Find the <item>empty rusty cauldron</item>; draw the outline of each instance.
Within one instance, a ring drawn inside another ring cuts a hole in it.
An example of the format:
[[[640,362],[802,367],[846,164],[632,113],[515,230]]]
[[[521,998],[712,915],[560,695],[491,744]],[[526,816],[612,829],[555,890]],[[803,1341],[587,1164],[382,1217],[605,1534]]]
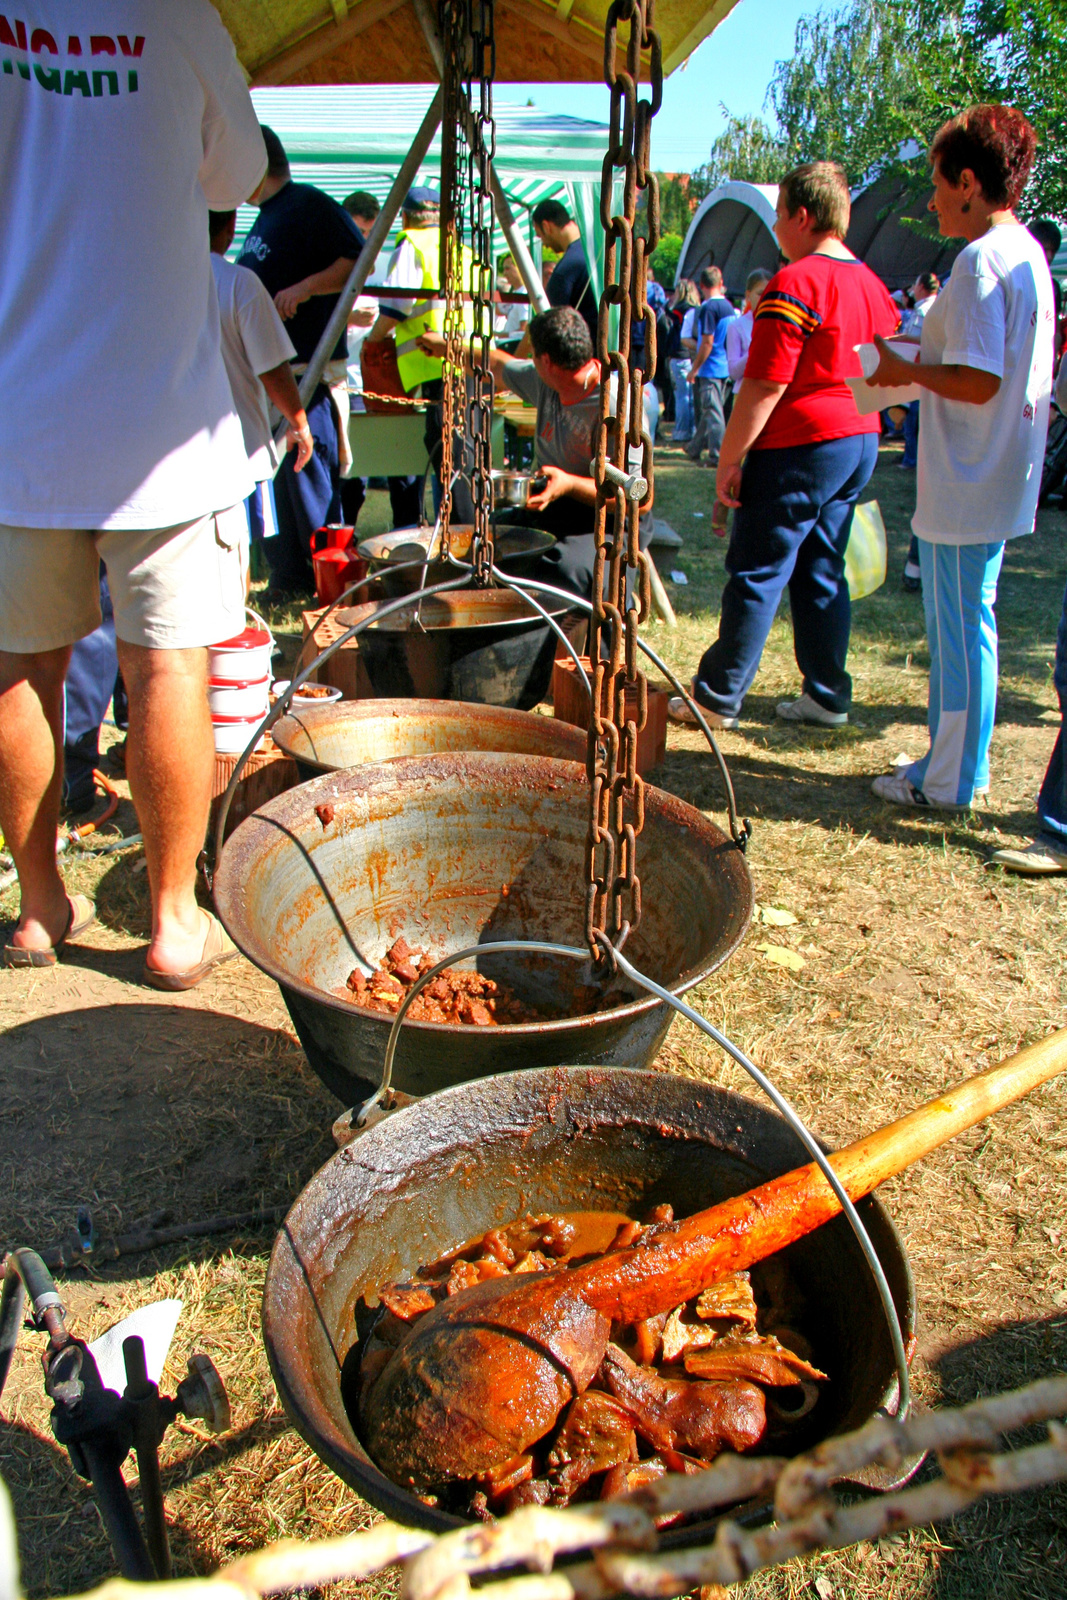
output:
[[[292,710],[271,729],[275,743],[296,762],[303,780],[325,772],[406,756],[478,750],[549,756],[579,762],[586,760],[586,733],[554,718],[503,707],[443,700],[394,699],[334,702]]]
[[[492,1227],[522,1215],[564,1209],[615,1209],[643,1217],[651,1206],[669,1200],[679,1215],[689,1214],[801,1164],[807,1155],[779,1115],[746,1098],[712,1086],[660,1073],[562,1067],[462,1084],[394,1113],[343,1149],[316,1174],[296,1201],[275,1242],[266,1282],[262,1326],[272,1374],[293,1425],[322,1460],[365,1499],[401,1522],[437,1529],[455,1525],[455,1516],[424,1503],[382,1475],[362,1447],[345,1409],[358,1365],[354,1309],[361,1295],[376,1303],[376,1290]],[[830,1380],[812,1414],[796,1427],[792,1448],[798,1453],[831,1434],[858,1427],[896,1394],[895,1367],[881,1303],[846,1219],[839,1217],[783,1252],[805,1302],[799,1324]],[[882,1204],[870,1197],[858,1206],[888,1277],[906,1341],[915,1329],[914,1291],[905,1250]]]
[[[406,758],[322,776],[272,799],[238,827],[225,844],[214,882],[216,904],[229,934],[250,960],[278,982],[310,1063],[326,1084],[351,1106],[377,1086],[392,1018],[353,1004],[345,984],[355,965],[371,971],[400,934],[436,959],[493,939],[535,939],[580,946],[584,943],[584,867],[588,798],[584,768],[550,758],[477,752]],[[605,1011],[591,1009],[579,963],[558,958],[486,954],[478,968],[510,984],[519,999],[537,1008],[542,1021],[485,1027],[404,1021],[394,1064],[394,1084],[420,1095],[497,1072],[573,1062],[635,1067],[648,1065],[663,1041],[674,1012],[645,993]],[[648,787],[639,858],[644,911],[626,951],[637,968],[678,993],[695,985],[723,963],[742,939],[751,914],[752,884],[743,856],[729,838],[702,813],[663,791]]]

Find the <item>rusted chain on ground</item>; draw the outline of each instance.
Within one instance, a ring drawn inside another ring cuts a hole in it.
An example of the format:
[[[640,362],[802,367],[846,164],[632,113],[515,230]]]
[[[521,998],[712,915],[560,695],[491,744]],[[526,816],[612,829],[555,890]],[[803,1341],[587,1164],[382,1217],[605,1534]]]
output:
[[[404,1600],[464,1600],[473,1577],[525,1566],[531,1571],[478,1586],[478,1600],[609,1600],[624,1593],[667,1599],[706,1584],[730,1586],[759,1570],[819,1549],[839,1548],[951,1517],[990,1494],[1017,1493],[1067,1479],[1067,1428],[1055,1419],[1067,1417],[1067,1374],[960,1408],[914,1415],[902,1424],[880,1417],[793,1460],[723,1456],[705,1471],[691,1476],[669,1475],[619,1500],[557,1508],[528,1506],[494,1523],[469,1526],[438,1536],[386,1522],[343,1537],[309,1544],[286,1540],[231,1563],[213,1576],[144,1586],[113,1579],[83,1600],[244,1600],[346,1580],[364,1580],[396,1564],[405,1565]],[[656,1554],[656,1518],[675,1513],[711,1513],[774,1490],[779,1523],[752,1533],[727,1519],[719,1524],[714,1541]],[[831,1480],[871,1465],[893,1466],[923,1449],[936,1453],[942,1476],[915,1487],[842,1506],[828,1490]],[[0,1600],[18,1600],[14,1527],[7,1498],[0,1484]],[[1048,1423],[1048,1437],[1043,1443],[997,1453],[1002,1435],[1036,1422]],[[552,1570],[556,1556],[570,1556],[589,1550],[593,1559]]]

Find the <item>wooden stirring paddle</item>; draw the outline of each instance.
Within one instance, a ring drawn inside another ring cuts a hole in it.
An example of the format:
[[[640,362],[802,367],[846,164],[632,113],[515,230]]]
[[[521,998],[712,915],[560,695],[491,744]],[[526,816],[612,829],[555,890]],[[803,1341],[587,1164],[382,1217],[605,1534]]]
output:
[[[696,1214],[634,1247],[609,1253],[579,1268],[489,1280],[444,1300],[413,1325],[361,1404],[364,1441],[375,1460],[395,1482],[422,1490],[483,1475],[525,1451],[550,1431],[564,1405],[588,1386],[601,1365],[613,1321],[628,1324],[660,1314],[692,1298],[718,1278],[770,1256],[839,1213],[841,1204],[814,1162]],[[830,1162],[853,1201],[957,1135],[1067,1069],[1067,1033],[1064,1029],[833,1155]]]

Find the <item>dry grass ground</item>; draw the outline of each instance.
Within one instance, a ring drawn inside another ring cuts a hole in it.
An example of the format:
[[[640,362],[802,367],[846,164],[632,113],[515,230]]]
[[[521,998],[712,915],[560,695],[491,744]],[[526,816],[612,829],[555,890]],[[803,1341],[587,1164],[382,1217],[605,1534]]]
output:
[[[1009,879],[985,867],[992,848],[1024,837],[1055,729],[1050,664],[1067,559],[1067,515],[1043,513],[1039,535],[1010,547],[1001,586],[1002,689],[990,799],[975,817],[905,816],[872,800],[868,781],[903,749],[922,749],[927,661],[920,600],[898,589],[913,482],[887,448],[873,486],[892,534],[889,583],[856,609],[852,653],[857,708],[849,728],[828,734],[774,722],[774,701],[797,687],[787,615],[777,622],[741,728],[722,737],[743,812],[755,823],[750,858],[759,903],[792,911],[796,924],[753,928],[745,947],[696,1002],[771,1071],[825,1139],[842,1142],[1067,1021],[1067,884]],[[137,987],[147,907],[137,855],[67,867],[72,884],[96,890],[102,924],[51,974],[4,974],[0,989],[0,1238],[45,1245],[69,1228],[77,1204],[89,1203],[103,1233],[164,1212],[177,1221],[285,1203],[331,1151],[327,1128],[337,1108],[307,1069],[275,987],[240,960],[188,997],[165,997]],[[1067,1367],[1067,1085],[1052,1084],[886,1187],[885,1197],[911,1252],[921,1313],[916,1388],[923,1403],[957,1402]],[[206,1348],[224,1373],[234,1404],[234,1430],[217,1444],[190,1427],[172,1428],[164,1449],[164,1479],[178,1571],[195,1573],[276,1536],[339,1533],[375,1516],[310,1454],[280,1413],[258,1337],[258,1306],[271,1235],[267,1229],[124,1260],[98,1275],[70,1274],[62,1286],[78,1332],[91,1336],[138,1303],[172,1293],[186,1302],[174,1348],[174,1379],[192,1348]],[[981,1509],[942,1529],[792,1565],[745,1588],[746,1600],[809,1596],[823,1575],[841,1600],[1061,1600],[1067,1593],[1067,1497],[1062,1490]],[[34,1596],[77,1591],[109,1573],[109,1553],[89,1496],[50,1437],[34,1335],[24,1338],[2,1407],[0,1466],[16,1502],[27,1592]],[[673,591],[681,626],[652,628],[655,644],[687,675],[715,630],[723,548],[710,534],[711,480],[667,448],[660,452],[658,509],[685,537],[685,550],[660,566],[684,568],[690,583]],[[723,811],[715,773],[696,736],[674,729],[658,782],[713,813]],[[658,1065],[743,1088],[737,1076],[690,1027],[675,1025]],[[791,947],[805,962],[796,973],[771,963],[759,944]],[[366,515],[381,521],[383,497],[373,496]]]

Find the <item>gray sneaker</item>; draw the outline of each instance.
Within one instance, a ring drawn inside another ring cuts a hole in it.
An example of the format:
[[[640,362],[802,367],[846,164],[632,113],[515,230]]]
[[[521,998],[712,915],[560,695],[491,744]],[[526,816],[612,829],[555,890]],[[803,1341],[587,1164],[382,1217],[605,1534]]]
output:
[[[1020,849],[1004,849],[996,851],[991,857],[990,864],[1000,866],[1008,871],[1022,875],[1035,876],[1067,875],[1067,847],[1061,850],[1058,843],[1043,834]]]
[[[776,707],[776,717],[789,722],[815,724],[830,727],[838,727],[848,723],[848,713],[835,713],[825,709],[804,692],[796,700],[779,702]]]

